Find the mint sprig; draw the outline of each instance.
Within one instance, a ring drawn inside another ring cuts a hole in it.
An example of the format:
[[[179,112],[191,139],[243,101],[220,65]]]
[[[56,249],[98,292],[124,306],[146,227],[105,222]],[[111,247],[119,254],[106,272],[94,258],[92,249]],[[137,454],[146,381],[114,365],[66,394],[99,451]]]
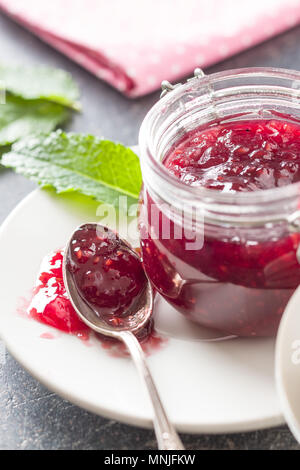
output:
[[[33,136],[25,138],[13,144],[10,152],[3,155],[2,162],[3,166],[11,167],[44,187],[53,187],[59,193],[75,191],[94,198],[102,202],[118,207],[120,194],[128,195],[128,205],[137,201],[142,182],[139,159],[131,149],[107,140],[102,140],[94,136],[72,133],[67,133],[60,130],[46,135]]]

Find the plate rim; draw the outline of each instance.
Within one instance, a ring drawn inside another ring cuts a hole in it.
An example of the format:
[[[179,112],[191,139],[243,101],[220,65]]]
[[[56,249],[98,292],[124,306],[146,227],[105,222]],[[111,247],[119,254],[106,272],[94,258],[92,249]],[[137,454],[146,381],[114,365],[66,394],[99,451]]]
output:
[[[300,424],[295,419],[289,399],[284,385],[283,370],[284,362],[283,358],[284,352],[283,344],[291,314],[289,314],[293,304],[297,302],[297,298],[300,297],[300,285],[290,299],[286,307],[278,329],[275,346],[275,362],[274,366],[275,372],[275,382],[284,418],[297,442],[300,442]]]

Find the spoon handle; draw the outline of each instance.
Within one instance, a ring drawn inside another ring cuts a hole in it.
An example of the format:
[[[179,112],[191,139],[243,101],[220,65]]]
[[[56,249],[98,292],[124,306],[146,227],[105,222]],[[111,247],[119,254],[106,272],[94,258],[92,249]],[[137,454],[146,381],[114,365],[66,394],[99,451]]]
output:
[[[121,339],[126,345],[139,372],[142,379],[146,386],[152,403],[154,414],[153,424],[158,444],[158,448],[161,450],[184,450],[183,445],[174,427],[170,422],[160,399],[157,389],[155,385],[148,367],[144,353],[136,337],[130,332],[121,332]]]

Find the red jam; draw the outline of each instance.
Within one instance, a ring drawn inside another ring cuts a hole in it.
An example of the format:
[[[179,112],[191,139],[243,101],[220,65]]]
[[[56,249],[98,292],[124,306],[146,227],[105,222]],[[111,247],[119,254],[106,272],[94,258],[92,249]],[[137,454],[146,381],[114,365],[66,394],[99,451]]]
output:
[[[92,332],[79,318],[72,306],[68,298],[63,281],[62,265],[63,263],[63,251],[60,250],[45,257],[43,261],[31,302],[26,308],[27,314],[36,320],[66,333],[73,334],[84,340],[88,340]],[[141,330],[137,333],[137,337],[142,345],[143,349],[147,353],[159,348],[162,344],[164,340],[155,333],[154,328],[153,320],[149,320],[151,321]],[[101,342],[103,348],[108,350],[111,355],[120,357],[128,355],[125,346],[119,341],[96,334],[96,336]],[[49,332],[42,334],[42,337],[47,338],[53,337]]]
[[[41,268],[41,271],[38,278],[37,285],[34,290],[34,295],[28,308],[28,312],[31,317],[64,332],[76,335],[84,339],[88,339],[90,329],[79,318],[72,306],[67,296],[63,280],[62,266],[63,262],[63,252],[59,251],[44,258]]]
[[[231,228],[213,227],[205,222],[203,247],[196,250],[186,250],[186,238],[177,239],[174,235],[176,226],[159,208],[145,190],[144,203],[140,216],[141,246],[145,269],[153,284],[164,297],[186,316],[202,325],[242,336],[269,336],[276,332],[281,316],[290,297],[300,282],[300,267],[295,255],[300,239],[299,234],[291,234],[285,224],[273,229],[267,227],[253,228]],[[254,120],[250,121],[234,121],[210,127],[204,130],[199,128],[185,135],[174,145],[166,156],[163,163],[174,176],[187,185],[204,187],[231,193],[268,189],[300,181],[300,124],[276,120]],[[169,239],[161,236],[161,228],[167,220],[171,235]],[[146,228],[151,227],[156,237]]]
[[[113,232],[105,227],[88,224],[75,232],[70,247],[67,269],[72,273],[75,282],[83,298],[94,307],[98,315],[108,323],[118,327],[122,322],[122,317],[130,315],[135,304],[144,290],[147,280],[139,256],[135,253]]]
[[[166,157],[164,164],[180,181],[192,186],[200,186],[225,192],[248,191],[253,191],[283,186],[300,180],[300,126],[282,121],[268,120],[256,120],[252,121],[238,121],[212,127],[206,130],[197,129],[185,135],[175,146]]]

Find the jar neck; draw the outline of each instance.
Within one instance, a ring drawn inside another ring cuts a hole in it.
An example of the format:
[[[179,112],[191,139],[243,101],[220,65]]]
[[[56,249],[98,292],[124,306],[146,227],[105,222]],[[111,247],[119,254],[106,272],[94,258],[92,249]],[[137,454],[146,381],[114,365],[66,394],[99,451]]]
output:
[[[297,218],[300,190],[300,183],[291,184],[284,187],[250,192],[224,193],[210,189],[189,186],[175,178],[164,166],[162,162],[170,148],[185,134],[196,128],[206,128],[216,123],[225,123],[233,120],[274,119],[295,122],[300,122],[300,72],[267,68],[251,68],[228,71],[189,80],[186,84],[177,87],[158,102],[149,112],[145,118],[141,127],[139,139],[142,172],[145,186],[153,198],[160,199],[177,210],[192,214],[196,211],[201,211],[206,220],[218,225],[249,226],[264,225]]]

